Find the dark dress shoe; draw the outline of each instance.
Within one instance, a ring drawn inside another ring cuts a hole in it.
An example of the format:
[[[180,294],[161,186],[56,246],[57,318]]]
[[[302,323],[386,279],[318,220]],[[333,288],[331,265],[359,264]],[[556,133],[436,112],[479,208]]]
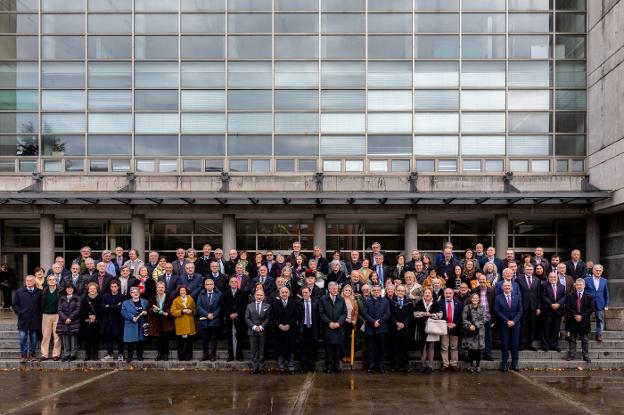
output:
[[[516,372],[519,372],[520,370],[518,364],[514,364],[512,367],[512,370]]]
[[[557,347],[553,347],[555,348],[551,349],[557,352],[561,352],[561,348]]]
[[[234,361],[234,358],[233,357],[229,357],[225,360],[228,362],[230,362]]]
[[[73,361],[77,360],[77,356],[71,356],[69,360],[72,361]]]
[[[601,335],[596,335],[596,341],[598,342],[602,342],[603,340]]]
[[[60,356],[55,356],[57,357],[53,357],[53,361],[57,362],[58,361],[60,360]]]
[[[587,363],[591,363],[591,359],[588,357],[584,357],[583,360]]]
[[[208,361],[209,359],[210,358],[206,355],[205,355],[199,360],[202,361]]]
[[[49,359],[46,357],[41,356],[38,360],[41,362],[43,361],[47,361]]]
[[[503,364],[501,367],[501,371],[504,372],[508,372],[509,368],[507,364]]]
[[[568,355],[565,359],[567,361],[572,361],[576,359],[576,358],[577,357]]]
[[[484,354],[483,356],[483,360],[488,361],[493,361],[493,358],[488,354]]]
[[[533,345],[529,345],[525,348],[528,350],[533,351],[537,351],[537,350]]]

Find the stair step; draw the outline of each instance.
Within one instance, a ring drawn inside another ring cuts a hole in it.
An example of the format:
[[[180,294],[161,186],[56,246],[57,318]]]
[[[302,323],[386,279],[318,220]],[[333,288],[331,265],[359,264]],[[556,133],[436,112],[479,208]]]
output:
[[[22,363],[17,359],[0,358],[0,369],[42,369],[53,370],[57,369],[76,370],[82,370],[87,369],[92,370],[129,369],[127,368],[163,370],[171,369],[202,370],[249,370],[251,365],[249,361],[237,362],[227,362],[223,361],[209,362],[192,361],[188,362],[180,362],[176,360],[164,361],[156,361],[147,359],[141,362],[134,361],[129,365],[125,362],[113,361],[109,362],[97,361],[84,362],[79,360],[72,362],[55,362],[51,361]],[[568,369],[589,370],[624,369],[624,360],[609,360],[608,359],[586,363],[581,360],[568,362],[564,361],[520,360],[519,365],[520,369],[535,370],[553,370]],[[500,362],[495,361],[480,363],[483,370],[495,370],[500,368]],[[276,367],[276,361],[267,360],[266,365],[267,370],[274,371]],[[421,367],[420,362],[412,361],[409,366],[413,371]],[[356,361],[353,370],[362,370],[363,366],[360,361]],[[317,363],[317,370],[323,370],[324,364],[320,359]],[[348,365],[343,365],[343,370],[348,371],[352,368]],[[441,363],[436,361],[433,369],[438,369]],[[468,366],[463,362],[459,364],[461,370]]]

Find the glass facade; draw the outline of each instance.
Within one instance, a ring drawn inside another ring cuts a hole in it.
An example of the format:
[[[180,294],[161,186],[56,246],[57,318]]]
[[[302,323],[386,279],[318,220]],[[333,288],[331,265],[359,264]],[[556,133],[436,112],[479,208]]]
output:
[[[401,173],[416,171],[423,173],[584,173],[586,149],[586,0],[157,0],[0,0],[0,173],[44,172],[73,174],[126,172],[171,174],[300,172]]]
[[[329,258],[334,250],[341,250],[345,260],[349,260],[351,249],[368,254],[374,242],[379,242],[387,256],[386,263],[394,265],[396,255],[405,252],[405,227],[403,218],[382,220],[344,220],[328,219],[326,226],[326,251]],[[533,252],[536,246],[542,246],[548,257],[555,253],[566,256],[574,247],[585,253],[585,220],[580,219],[538,220],[509,220],[509,247],[515,250],[519,260],[522,253]],[[289,254],[292,250],[292,243],[297,240],[301,241],[303,253],[311,253],[314,245],[314,228],[312,219],[262,220],[240,218],[236,220],[236,245],[238,250],[246,250],[250,253],[271,251]],[[102,250],[123,246],[126,250],[131,247],[130,220],[117,220],[74,219],[55,221],[55,254],[64,256],[68,261],[78,257],[80,248],[85,245],[92,247],[95,257],[99,258]],[[200,252],[204,243],[210,243],[214,249],[222,246],[222,222],[218,220],[192,220],[154,219],[146,221],[145,244],[146,251],[153,249],[174,261],[176,248],[193,248]],[[493,221],[486,219],[456,220],[419,220],[417,226],[417,248],[423,253],[435,254],[441,251],[443,243],[450,240],[458,254],[463,255],[463,249],[481,243],[486,246],[494,246]],[[0,259],[17,265],[23,273],[39,265],[39,220],[22,220],[8,219],[0,221]]]

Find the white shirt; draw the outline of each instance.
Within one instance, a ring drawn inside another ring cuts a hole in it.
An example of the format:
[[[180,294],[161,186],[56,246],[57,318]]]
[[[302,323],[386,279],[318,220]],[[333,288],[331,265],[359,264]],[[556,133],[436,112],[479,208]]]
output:
[[[595,290],[598,290],[600,282],[601,277],[595,278],[597,277],[593,276],[593,279]]]

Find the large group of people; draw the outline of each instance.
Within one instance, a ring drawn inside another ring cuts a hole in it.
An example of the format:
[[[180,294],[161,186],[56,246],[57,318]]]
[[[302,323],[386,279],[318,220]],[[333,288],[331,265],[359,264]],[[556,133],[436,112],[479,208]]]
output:
[[[496,256],[495,248],[478,244],[459,255],[448,241],[436,256],[412,250],[408,257],[399,254],[391,267],[378,242],[364,255],[352,250],[347,260],[336,250],[328,260],[318,245],[307,255],[296,240],[290,254],[230,250],[226,259],[223,251],[204,244],[202,251],[178,248],[174,262],[152,250],[144,262],[136,249],[103,251],[97,260],[87,245],[70,264],[58,256],[49,271],[38,267],[13,294],[12,309],[17,315],[22,360],[76,360],[79,340],[84,343],[85,360],[100,360],[100,343],[107,348],[101,360],[143,360],[144,342],[153,342],[157,350],[156,360],[169,360],[169,341],[176,338],[178,360],[193,360],[193,339],[202,338],[202,360],[216,361],[218,340],[227,339],[227,360],[243,360],[243,348],[250,347],[253,374],[265,372],[265,355],[276,359],[278,373],[294,373],[297,358],[303,371],[315,371],[318,348],[324,347],[325,371],[339,372],[361,354],[367,372],[385,372],[385,361],[391,361],[391,370],[409,372],[409,351],[421,350],[421,372],[432,373],[435,353],[441,352],[441,370],[457,370],[460,358],[469,363],[468,371],[479,373],[481,360],[492,360],[493,341],[499,338],[502,352],[501,370],[511,370],[519,370],[519,349],[561,351],[559,344],[561,321],[565,318],[565,336],[569,344],[567,360],[576,359],[577,342],[580,337],[583,360],[590,362],[588,349],[592,314],[596,319],[595,340],[602,341],[604,313],[610,303],[603,265],[581,261],[581,252],[575,248],[565,263],[557,254],[546,260],[542,247],[518,261],[513,250],[507,250],[503,259]],[[2,273],[10,268],[3,263]],[[40,355],[35,353],[40,342]]]

